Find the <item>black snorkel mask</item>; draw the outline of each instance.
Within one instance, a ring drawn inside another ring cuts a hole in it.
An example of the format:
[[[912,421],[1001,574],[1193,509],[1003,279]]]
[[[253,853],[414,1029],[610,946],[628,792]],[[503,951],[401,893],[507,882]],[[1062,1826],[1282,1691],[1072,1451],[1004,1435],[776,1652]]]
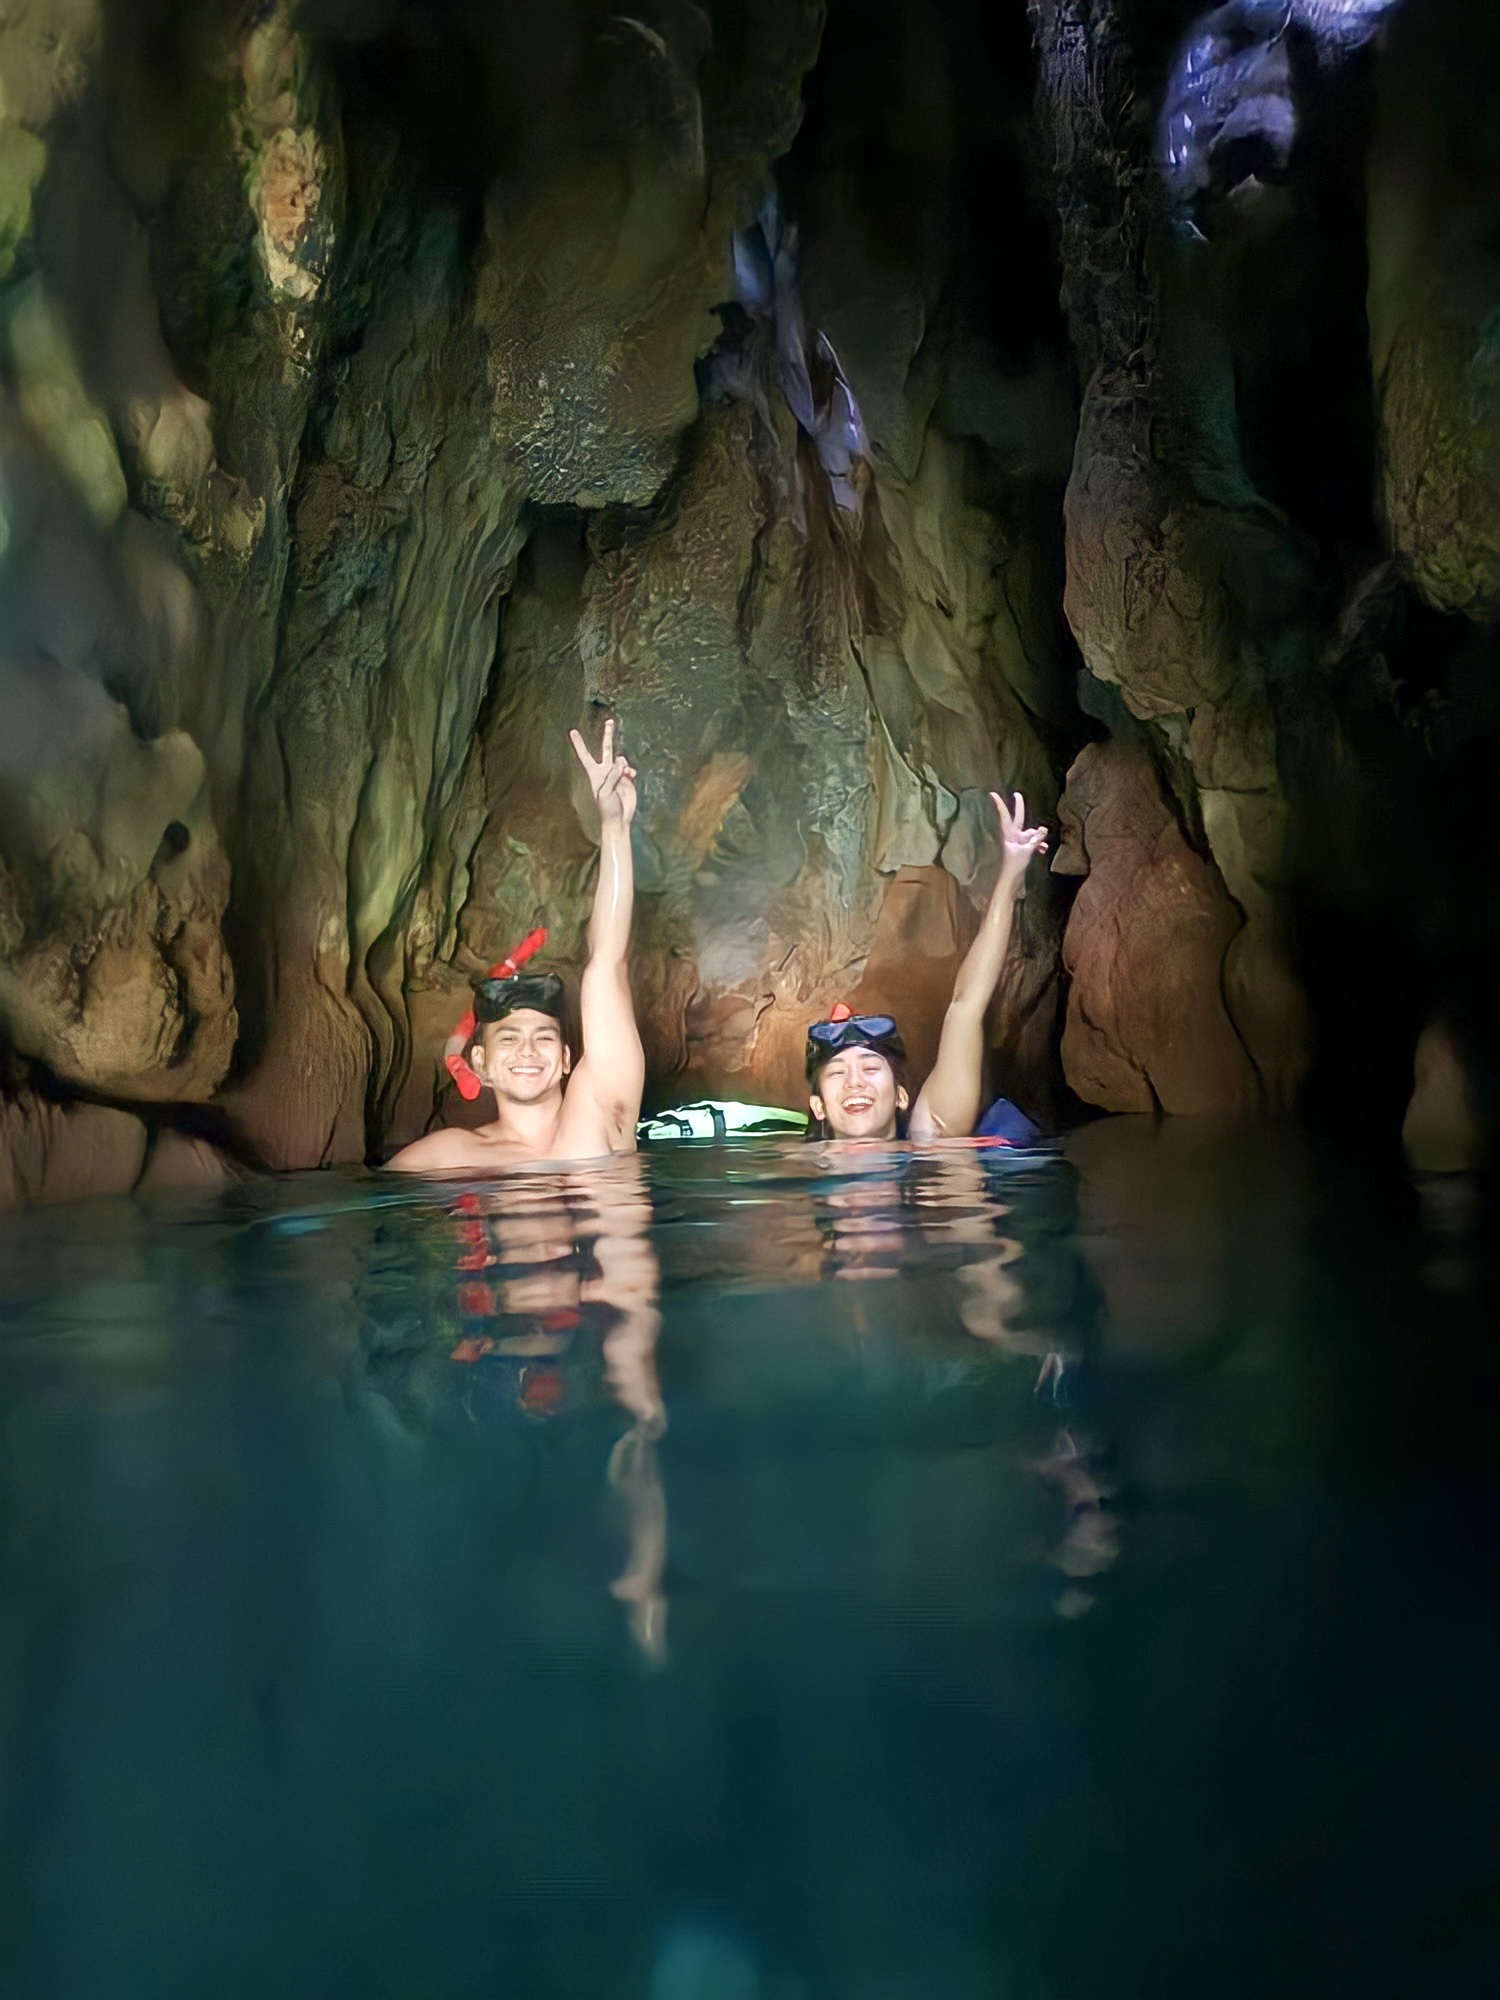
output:
[[[894,1018],[885,1014],[856,1015],[845,1003],[839,1003],[832,1010],[829,1018],[808,1027],[806,1050],[806,1074],[809,1087],[814,1084],[820,1070],[835,1055],[849,1048],[866,1047],[894,1062],[904,1062],[906,1057],[904,1043]]]
[[[547,1015],[561,1023],[564,1015],[565,989],[563,980],[556,973],[539,973],[487,978],[477,984],[473,1011],[477,1024],[493,1023],[520,1009],[531,1009]]]

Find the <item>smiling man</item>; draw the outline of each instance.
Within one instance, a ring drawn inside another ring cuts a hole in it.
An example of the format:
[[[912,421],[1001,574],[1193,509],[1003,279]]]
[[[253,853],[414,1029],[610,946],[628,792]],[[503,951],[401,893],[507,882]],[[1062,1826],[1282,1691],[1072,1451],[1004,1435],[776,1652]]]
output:
[[[1009,948],[1014,908],[1032,855],[1048,851],[1044,828],[1026,828],[1024,800],[1017,792],[1012,813],[998,794],[991,794],[1000,819],[1002,858],[998,882],[977,938],[961,966],[943,1024],[936,1063],[910,1111],[905,1048],[897,1023],[889,1015],[858,1015],[842,1004],[808,1030],[806,1069],[813,1125],[811,1135],[838,1141],[954,1138],[972,1135],[980,1110],[985,1015]]]
[[[563,1029],[564,987],[557,975],[523,973],[526,946],[477,987],[467,1049],[448,1064],[465,1095],[487,1086],[495,1095],[497,1116],[475,1130],[448,1128],[427,1135],[397,1153],[388,1165],[408,1172],[493,1172],[534,1162],[574,1162],[633,1152],[644,1079],[644,1060],[628,979],[627,956],[633,906],[633,870],[629,830],[636,806],[635,770],[615,750],[613,721],[606,722],[601,757],[595,761],[577,730],[570,737],[599,808],[601,831],[599,870],[588,934],[588,958],[579,989],[583,1052],[573,1068]]]

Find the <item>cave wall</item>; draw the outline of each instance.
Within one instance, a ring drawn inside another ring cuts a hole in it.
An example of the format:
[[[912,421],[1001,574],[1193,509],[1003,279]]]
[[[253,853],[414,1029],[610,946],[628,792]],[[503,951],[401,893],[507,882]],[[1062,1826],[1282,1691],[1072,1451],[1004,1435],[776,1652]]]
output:
[[[625,19],[600,6],[58,5],[3,28],[6,102],[5,687],[3,1081],[22,1191],[66,1187],[61,1139],[107,1107],[150,1144],[192,1148],[208,1132],[245,1160],[278,1167],[375,1157],[434,1116],[437,1050],[471,974],[539,916],[553,925],[559,964],[576,965],[593,855],[564,733],[611,708],[643,773],[637,973],[656,1096],[715,1089],[795,1097],[804,1018],[914,950],[913,1038],[926,1046],[996,863],[985,791],[1021,785],[1041,813],[1054,807],[1058,626],[1036,530],[1048,475],[998,464],[983,427],[934,414],[949,370],[916,328],[895,358],[884,339],[887,300],[939,299],[941,256],[824,290],[871,426],[840,484],[784,377],[810,251],[792,257],[772,314],[736,304],[736,232],[752,229],[798,132],[826,21],[820,0],[662,5]],[[1039,882],[998,1011],[1011,1067],[1041,1098],[1054,1091],[1059,911]],[[112,1178],[140,1170],[134,1135]]]
[[[1110,733],[1075,762],[1063,798],[1064,866],[1089,869],[1067,929],[1064,1068],[1083,1098],[1112,1110],[1321,1107],[1392,1138],[1422,1032],[1461,1022],[1471,1065],[1492,1065],[1484,995],[1493,991],[1489,887],[1457,841],[1439,859],[1411,827],[1471,820],[1464,774],[1495,747],[1495,304],[1497,16],[1467,0],[1297,0],[1175,7],[1159,0],[1032,0],[1041,128],[1059,215],[1063,293],[1080,371],[1080,414],[1066,504],[1066,611],[1086,668],[1079,699]]]
[[[708,1091],[796,1101],[805,1021],[836,998],[900,1007],[920,1067],[996,866],[987,790],[1017,787],[1065,832],[1054,872],[1031,883],[993,1019],[994,1080],[1036,1111],[1284,1109],[1337,1062],[1339,1029],[1405,861],[1382,816],[1388,784],[1442,785],[1494,732],[1489,662],[1497,583],[1493,59],[1453,69],[1454,38],[1493,55],[1496,26],[1459,1],[1297,0],[1281,33],[1251,0],[1015,0],[660,0],[625,17],[592,0],[35,1],[0,27],[0,1200],[218,1174],[222,1157],[277,1167],[375,1158],[455,1107],[436,1058],[472,974],[542,919],[560,967],[577,969],[595,850],[565,732],[614,712],[642,776],[634,975],[657,1101]],[[1473,907],[1454,895],[1419,935],[1381,1013],[1389,1088],[1436,1015],[1474,1058],[1488,959],[1456,944]]]

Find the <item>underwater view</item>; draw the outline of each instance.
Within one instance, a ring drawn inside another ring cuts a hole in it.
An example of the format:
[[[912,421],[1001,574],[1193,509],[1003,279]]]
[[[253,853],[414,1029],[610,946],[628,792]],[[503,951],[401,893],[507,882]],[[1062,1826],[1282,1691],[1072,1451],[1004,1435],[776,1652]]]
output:
[[[216,1196],[87,1203],[0,1217],[1,1979],[25,2000],[579,1996],[579,2000],[960,2000],[1493,1992],[1497,1766],[1492,1354],[1462,1203],[1376,1222],[1369,1192],[1285,1130],[1117,1119],[1083,1129],[1064,1147],[836,1148],[772,1139],[673,1144],[600,1165],[468,1184],[343,1173],[252,1184]]]

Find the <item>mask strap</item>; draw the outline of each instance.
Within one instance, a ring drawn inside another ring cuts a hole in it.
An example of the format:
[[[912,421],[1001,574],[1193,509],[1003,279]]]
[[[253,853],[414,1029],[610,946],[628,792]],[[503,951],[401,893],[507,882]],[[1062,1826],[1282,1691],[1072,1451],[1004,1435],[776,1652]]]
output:
[[[482,1088],[481,1081],[467,1061],[464,1052],[471,1044],[477,1026],[474,1012],[471,1007],[458,1021],[446,1042],[443,1061],[445,1067],[462,1097],[471,1102],[479,1096]]]
[[[483,1088],[482,1082],[466,1059],[466,1051],[472,1045],[477,1025],[474,1010],[470,1006],[455,1025],[445,1044],[443,1063],[461,1096],[470,1103],[478,1098]],[[545,928],[537,928],[530,933],[502,960],[490,968],[487,978],[500,979],[514,977],[521,967],[545,945],[549,934]]]

